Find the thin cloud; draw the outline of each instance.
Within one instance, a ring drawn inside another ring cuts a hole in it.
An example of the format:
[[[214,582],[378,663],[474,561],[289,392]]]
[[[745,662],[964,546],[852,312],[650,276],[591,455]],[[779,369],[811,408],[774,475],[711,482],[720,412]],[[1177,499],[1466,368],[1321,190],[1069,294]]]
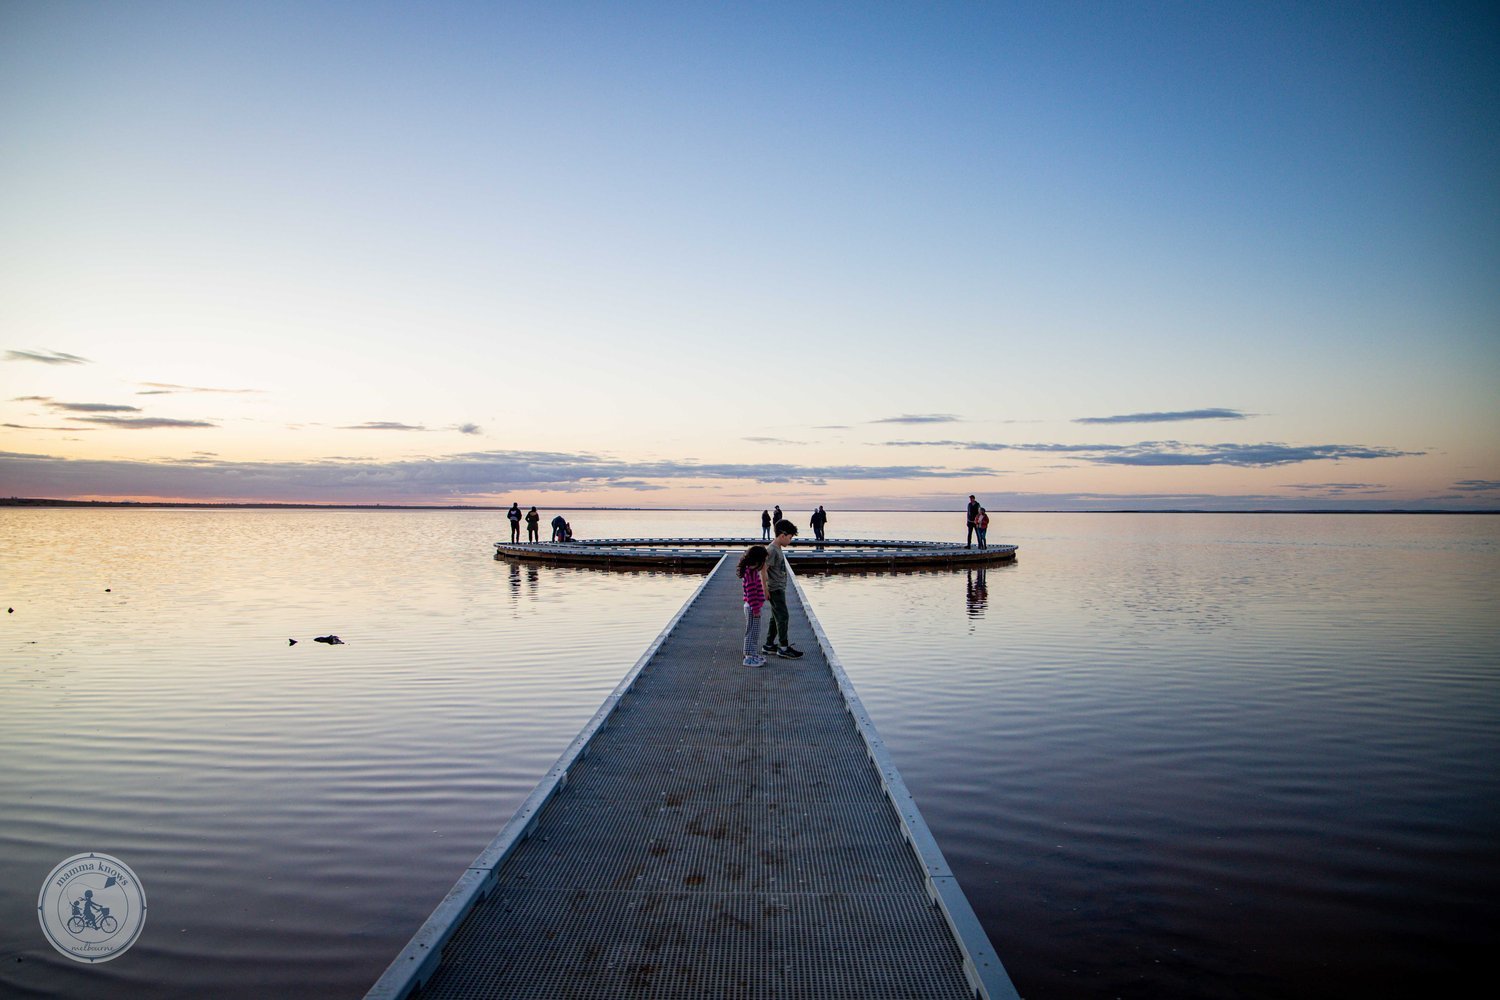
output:
[[[434,428],[423,425],[414,425],[392,421],[367,421],[361,424],[340,426],[336,429],[432,433],[447,430],[456,431],[465,435],[482,435],[483,429],[479,424],[471,423],[453,425],[443,428]]]
[[[29,430],[52,431],[84,432],[93,430],[93,428],[82,428],[71,426],[48,426],[26,425],[11,423],[0,424],[0,426],[10,429],[22,429]]]
[[[876,424],[906,424],[913,425],[960,422],[961,417],[951,414],[905,414],[900,416],[879,419],[869,422]]]
[[[1484,492],[1500,490],[1500,481],[1492,480],[1464,480],[1454,483],[1451,489],[1464,492]]]
[[[1069,452],[1102,452],[1124,450],[1130,446],[1097,444],[1015,444],[952,440],[920,441],[905,440],[881,442],[884,446],[897,447],[948,447],[968,450],[991,451]]]
[[[664,490],[672,488],[667,485],[647,482],[642,480],[613,480],[609,485],[616,488],[625,488],[645,492]]]
[[[1076,454],[1081,460],[1097,464],[1136,466],[1199,466],[1222,465],[1242,467],[1271,467],[1312,461],[1411,457],[1426,454],[1395,449],[1336,444],[1305,446],[1291,446],[1279,443],[1194,445],[1175,441],[1143,442],[1131,445],[966,442],[962,441],[891,441],[883,444],[896,447],[940,446],[970,450]]]
[[[51,409],[61,411],[76,413],[138,413],[143,411],[138,407],[120,404],[92,403],[70,403],[54,401],[48,401],[44,405]]]
[[[131,417],[97,416],[95,417],[69,417],[70,420],[132,430],[141,430],[171,428],[211,428],[219,426],[209,421],[146,417]]]
[[[345,425],[337,428],[351,430],[403,431],[425,432],[430,429],[421,425],[412,425],[389,421],[368,421],[357,425]]]
[[[1285,488],[1307,493],[1331,497],[1337,496],[1388,493],[1390,488],[1381,484],[1353,483],[1299,483],[1288,484]]]
[[[741,439],[748,442],[761,444],[780,445],[804,445],[808,442],[785,439],[775,437],[753,436],[746,436]]]
[[[1108,424],[1172,422],[1206,420],[1246,420],[1248,415],[1238,410],[1223,408],[1209,408],[1196,410],[1180,411],[1148,412],[1099,417],[1075,418],[1072,422],[1082,424]]]
[[[9,361],[29,361],[52,365],[69,364],[85,364],[92,363],[89,359],[67,353],[50,351],[35,351],[7,350],[5,359]]]
[[[207,387],[187,386],[168,383],[152,382],[141,382],[137,384],[149,387],[145,390],[137,391],[136,395],[155,395],[188,393],[199,394],[259,394],[265,391],[257,389],[231,389]]]

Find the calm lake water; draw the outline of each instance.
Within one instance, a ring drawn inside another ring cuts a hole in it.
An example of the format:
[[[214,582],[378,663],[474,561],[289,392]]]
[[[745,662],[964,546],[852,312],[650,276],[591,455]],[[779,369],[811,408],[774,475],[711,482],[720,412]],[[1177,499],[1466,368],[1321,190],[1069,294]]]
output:
[[[1025,997],[1328,997],[1436,995],[1494,954],[1500,908],[1500,517],[1004,514],[990,527],[992,540],[1022,545],[1018,564],[978,571],[803,577],[810,599],[1019,989]],[[506,528],[500,513],[3,509],[0,657],[0,995],[29,997],[360,997],[697,584],[698,576],[518,566],[489,557]],[[151,908],[144,932],[129,953],[89,967],[55,953],[37,925],[37,891],[55,863],[88,850],[118,856],[141,876]],[[759,533],[756,514],[580,511],[572,519],[581,536]],[[831,536],[952,539],[962,515],[832,512]],[[334,632],[345,646],[310,641]]]

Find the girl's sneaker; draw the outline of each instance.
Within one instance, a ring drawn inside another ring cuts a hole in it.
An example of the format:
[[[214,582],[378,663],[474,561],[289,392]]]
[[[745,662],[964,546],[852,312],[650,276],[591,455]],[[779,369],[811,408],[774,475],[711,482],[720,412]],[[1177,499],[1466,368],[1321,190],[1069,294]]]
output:
[[[743,665],[749,667],[764,667],[767,662],[766,658],[761,656],[752,655],[744,658]]]

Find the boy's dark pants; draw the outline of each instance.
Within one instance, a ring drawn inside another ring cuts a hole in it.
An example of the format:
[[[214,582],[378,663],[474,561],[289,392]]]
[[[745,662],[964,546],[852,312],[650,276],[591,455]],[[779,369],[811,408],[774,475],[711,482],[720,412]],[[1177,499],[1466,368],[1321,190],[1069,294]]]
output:
[[[789,622],[789,613],[786,598],[786,591],[773,589],[768,592],[768,602],[771,612],[769,629],[765,644],[772,645],[790,645],[788,626]],[[780,644],[775,641],[779,630],[781,638]]]

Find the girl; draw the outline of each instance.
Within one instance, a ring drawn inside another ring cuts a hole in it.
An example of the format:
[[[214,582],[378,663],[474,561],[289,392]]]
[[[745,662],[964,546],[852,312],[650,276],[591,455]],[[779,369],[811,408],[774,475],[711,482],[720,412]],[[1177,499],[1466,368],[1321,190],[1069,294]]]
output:
[[[990,521],[987,511],[981,506],[975,524],[975,530],[977,535],[979,548],[983,549],[987,548],[987,531]]]
[[[737,573],[741,579],[746,620],[746,629],[744,643],[744,666],[763,667],[767,662],[764,656],[758,655],[756,648],[759,637],[759,627],[761,610],[766,601],[766,588],[765,571],[768,555],[766,547],[759,545],[752,545],[741,558],[737,566]]]

